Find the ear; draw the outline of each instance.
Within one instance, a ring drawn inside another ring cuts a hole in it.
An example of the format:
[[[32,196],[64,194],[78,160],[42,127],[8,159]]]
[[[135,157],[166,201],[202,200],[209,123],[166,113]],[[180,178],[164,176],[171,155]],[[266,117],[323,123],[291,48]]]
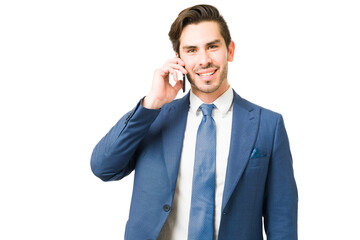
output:
[[[227,60],[230,62],[232,62],[234,58],[235,44],[233,41],[231,41],[228,47],[228,55]]]

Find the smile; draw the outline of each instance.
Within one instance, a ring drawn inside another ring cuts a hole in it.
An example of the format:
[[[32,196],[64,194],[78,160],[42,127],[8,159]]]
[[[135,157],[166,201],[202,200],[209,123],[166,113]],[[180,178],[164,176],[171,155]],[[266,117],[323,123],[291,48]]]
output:
[[[214,70],[214,71],[203,73],[198,73],[196,74],[202,77],[205,77],[213,75],[217,70]]]

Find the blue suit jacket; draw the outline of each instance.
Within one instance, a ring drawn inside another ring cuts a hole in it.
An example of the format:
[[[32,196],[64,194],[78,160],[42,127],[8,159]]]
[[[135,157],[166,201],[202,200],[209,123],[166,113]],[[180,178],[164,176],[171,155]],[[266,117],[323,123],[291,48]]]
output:
[[[292,161],[288,139],[281,115],[262,108],[243,99],[234,92],[233,120],[230,146],[223,198],[221,219],[218,240],[262,240],[262,219],[263,217],[267,240],[297,240],[297,190],[293,172]],[[118,122],[96,146],[92,154],[91,165],[93,173],[104,181],[118,180],[126,176],[135,169],[133,192],[129,217],[126,227],[125,239],[133,240],[156,239],[170,212],[175,190],[189,105],[189,93],[186,96],[163,106],[161,110],[151,110],[143,108],[140,101],[134,109],[121,118]],[[262,152],[256,157],[251,157],[254,148]]]

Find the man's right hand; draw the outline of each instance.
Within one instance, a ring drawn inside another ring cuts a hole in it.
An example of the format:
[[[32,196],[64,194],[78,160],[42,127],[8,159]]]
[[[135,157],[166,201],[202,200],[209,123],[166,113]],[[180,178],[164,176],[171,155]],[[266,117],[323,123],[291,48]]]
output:
[[[184,74],[188,74],[185,68],[184,69],[185,64],[180,58],[176,57],[167,61],[162,68],[155,70],[151,89],[148,95],[144,99],[142,104],[144,108],[155,109],[159,109],[165,104],[170,102],[174,100],[178,92],[182,87],[183,82],[180,79],[179,81],[176,69]],[[169,82],[169,75],[171,74],[176,83],[173,87]]]

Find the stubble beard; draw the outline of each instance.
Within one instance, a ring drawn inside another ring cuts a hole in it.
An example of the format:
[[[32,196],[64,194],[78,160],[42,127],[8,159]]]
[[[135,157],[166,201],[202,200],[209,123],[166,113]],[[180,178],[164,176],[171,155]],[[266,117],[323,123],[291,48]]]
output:
[[[212,93],[218,90],[221,86],[227,77],[228,70],[228,66],[227,63],[224,67],[224,69],[220,76],[220,80],[217,85],[213,86],[211,86],[211,81],[207,81],[205,82],[206,86],[205,87],[199,86],[195,83],[195,81],[191,78],[190,74],[187,74],[188,81],[189,81],[192,86],[193,87],[200,92],[205,93]],[[218,66],[217,69],[219,69]],[[209,68],[208,66],[207,68]]]

